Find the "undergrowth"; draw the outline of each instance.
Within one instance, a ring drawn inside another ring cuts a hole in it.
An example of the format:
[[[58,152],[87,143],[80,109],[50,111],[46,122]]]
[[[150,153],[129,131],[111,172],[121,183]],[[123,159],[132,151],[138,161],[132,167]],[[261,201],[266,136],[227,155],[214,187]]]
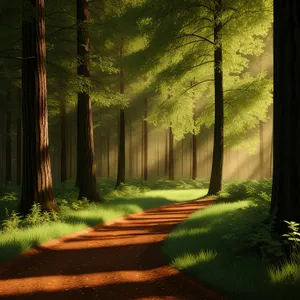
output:
[[[274,230],[275,220],[269,214],[272,180],[255,181],[248,180],[225,185],[224,190],[220,193],[216,204],[193,214],[170,234],[163,247],[163,251],[170,263],[175,267],[221,290],[232,299],[261,299],[292,300],[297,299],[300,292],[300,239],[299,224],[287,221],[289,228],[289,232],[282,236],[277,235]],[[286,256],[286,244],[288,244],[290,256]],[[205,253],[209,253],[207,259],[203,259]]]
[[[59,207],[59,212],[42,212],[39,204],[35,203],[26,218],[23,218],[17,213],[19,205],[19,190],[12,187],[2,190],[2,197],[0,197],[0,262],[8,259],[19,253],[44,242],[82,229],[87,227],[146,209],[160,206],[182,201],[192,200],[204,196],[207,190],[198,188],[204,186],[200,180],[193,182],[189,180],[185,182],[179,181],[171,182],[162,180],[145,182],[141,180],[134,180],[122,185],[119,189],[114,190],[115,181],[112,179],[100,180],[98,184],[99,192],[105,201],[102,203],[90,203],[86,198],[79,200],[77,199],[78,191],[74,186],[74,182],[68,181],[62,184],[54,186],[54,190],[55,198]],[[174,186],[181,187],[181,191],[172,189]],[[156,182],[163,190],[157,189]]]

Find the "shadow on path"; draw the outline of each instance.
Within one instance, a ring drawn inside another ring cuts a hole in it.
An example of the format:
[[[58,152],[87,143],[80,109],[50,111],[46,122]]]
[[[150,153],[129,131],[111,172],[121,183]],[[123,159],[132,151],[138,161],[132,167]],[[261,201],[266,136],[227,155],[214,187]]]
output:
[[[219,293],[192,280],[183,275],[176,270],[164,264],[161,252],[161,243],[174,226],[182,222],[189,214],[214,202],[214,200],[201,200],[171,205],[153,209],[122,218],[101,226],[95,226],[85,233],[81,232],[66,236],[56,241],[49,242],[30,250],[10,261],[0,265],[0,299],[58,299],[142,300],[155,300],[159,299],[172,300],[184,300],[225,299]]]

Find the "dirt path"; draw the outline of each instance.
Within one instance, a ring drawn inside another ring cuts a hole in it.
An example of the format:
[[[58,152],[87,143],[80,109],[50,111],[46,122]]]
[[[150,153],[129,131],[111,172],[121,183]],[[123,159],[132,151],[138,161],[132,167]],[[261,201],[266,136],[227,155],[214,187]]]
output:
[[[0,299],[24,299],[52,300],[69,299],[73,300],[88,299],[115,300],[155,300],[159,299],[170,300],[183,300],[226,299],[217,292],[189,279],[174,269],[165,265],[161,252],[161,243],[174,226],[180,223],[192,212],[213,202],[213,200],[203,201],[197,201],[177,204],[149,210],[120,219],[116,222],[99,226],[49,242],[27,252],[13,260],[0,265]]]

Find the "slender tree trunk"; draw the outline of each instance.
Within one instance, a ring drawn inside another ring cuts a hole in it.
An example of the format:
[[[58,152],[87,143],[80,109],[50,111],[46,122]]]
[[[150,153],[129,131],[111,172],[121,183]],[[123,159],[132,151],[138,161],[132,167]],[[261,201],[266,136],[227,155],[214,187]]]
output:
[[[133,176],[133,155],[132,138],[132,121],[130,117],[129,124],[129,177],[132,178]]]
[[[265,171],[264,173],[265,168],[264,163],[264,148],[263,131],[263,123],[261,120],[259,123],[260,142],[259,162],[260,178],[261,180],[265,178],[264,177]]]
[[[144,147],[143,154],[144,152],[143,159],[144,157],[143,166],[143,179],[146,181],[148,178],[148,123],[146,119],[147,117],[147,98],[145,98],[144,101],[145,109],[145,113],[143,123],[143,149]]]
[[[22,160],[21,162],[22,144],[22,119],[20,115],[17,118],[17,148],[16,167],[16,171],[17,185],[21,185],[21,166]]]
[[[8,90],[7,95],[7,103],[6,122],[6,156],[5,154],[6,160],[6,172],[5,183],[8,184],[12,182],[12,121],[11,102],[12,94],[11,90]]]
[[[167,179],[168,175],[168,131],[166,132],[165,141],[165,176]]]
[[[62,100],[60,104],[60,126],[61,150],[61,164],[60,169],[61,173],[60,176],[60,180],[61,182],[65,182],[67,178],[67,152],[66,148],[67,148],[66,142],[67,144],[66,135],[66,106],[65,101]]]
[[[122,184],[120,183],[125,183],[125,114],[124,109],[120,109],[120,115],[119,134],[119,140],[118,159],[118,164],[117,177],[116,188],[117,188]]]
[[[182,139],[181,144],[181,175],[183,179],[184,176],[184,139]]]
[[[169,180],[174,180],[174,138],[171,125],[170,124],[169,131]]]
[[[27,12],[23,11],[25,17],[22,23],[22,108],[23,134],[23,148],[22,189],[20,205],[20,212],[23,216],[30,212],[33,203],[40,203],[43,211],[48,211],[57,210],[57,206],[53,196],[52,185],[52,178],[48,145],[48,121],[47,98],[46,75],[46,59],[45,26],[44,11],[45,5],[44,0],[28,0],[23,2],[23,10],[29,8],[35,11],[33,16],[27,18]]]
[[[159,179],[160,164],[160,145],[158,139],[157,142],[157,146],[156,144],[157,148],[157,176]]]
[[[299,1],[295,0],[286,1],[282,0],[274,1],[274,128],[274,154],[273,183],[271,205],[271,212],[276,218],[276,230],[281,234],[287,231],[287,226],[284,220],[300,223],[300,141],[295,134],[298,135],[300,128],[300,92],[299,88],[300,76],[300,16],[298,12],[300,11],[300,5]]]
[[[126,156],[125,149],[125,113],[124,108],[121,108],[120,111],[119,133],[119,141],[118,162],[118,166],[116,188],[117,188],[122,184],[120,183],[125,183],[125,160]],[[122,67],[120,69],[120,94],[124,94],[124,71]],[[119,54],[120,56],[120,61],[122,61],[123,57],[123,50],[121,45]]]
[[[224,148],[223,139],[224,116],[223,89],[223,60],[221,38],[221,34],[222,24],[217,19],[219,14],[221,10],[221,0],[217,0],[216,9],[216,13],[214,17],[214,42],[215,46],[214,55],[214,74],[215,96],[215,111],[214,134],[213,156],[211,174],[208,195],[214,195],[218,193],[222,188],[223,157]]]
[[[196,131],[194,128],[192,136],[192,178],[194,181],[197,177],[197,163],[198,165],[197,158],[197,138]],[[196,119],[196,106],[195,106],[193,115],[194,125],[195,127]],[[192,86],[192,83],[191,84]]]
[[[77,183],[79,187],[79,199],[85,197],[91,201],[102,201],[98,193],[96,183],[96,166],[95,161],[94,138],[91,101],[88,92],[78,92],[77,121]],[[77,74],[85,79],[90,78],[89,61],[89,41],[88,24],[89,18],[88,1],[84,0],[77,0],[77,53],[78,57],[77,68]]]
[[[197,137],[194,130],[192,137],[192,178],[194,181],[197,177]]]
[[[72,179],[73,177],[73,144],[72,133],[73,135],[72,128],[72,122],[69,127],[69,178]]]
[[[110,131],[108,128],[107,137],[107,177],[110,178]]]

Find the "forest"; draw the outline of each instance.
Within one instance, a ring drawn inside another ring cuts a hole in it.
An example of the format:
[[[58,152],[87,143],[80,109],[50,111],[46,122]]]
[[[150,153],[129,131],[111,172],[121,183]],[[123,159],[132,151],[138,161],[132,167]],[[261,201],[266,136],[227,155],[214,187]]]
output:
[[[300,2],[295,0],[1,0],[0,5],[0,297],[4,299],[167,299],[215,299],[297,299],[300,291],[300,142],[297,137],[300,126]]]

